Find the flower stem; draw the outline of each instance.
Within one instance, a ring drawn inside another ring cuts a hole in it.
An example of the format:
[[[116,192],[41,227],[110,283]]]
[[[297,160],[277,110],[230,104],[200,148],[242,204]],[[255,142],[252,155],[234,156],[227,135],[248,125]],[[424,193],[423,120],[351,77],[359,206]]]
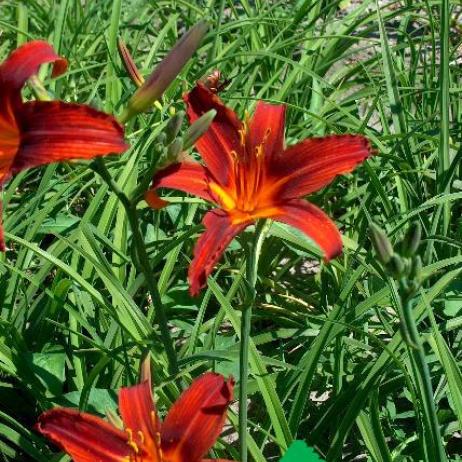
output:
[[[167,355],[169,366],[169,372],[176,375],[179,371],[177,358],[168,326],[168,321],[158,288],[153,278],[153,272],[149,260],[143,236],[140,230],[138,213],[136,208],[136,204],[131,201],[114,180],[109,172],[103,159],[98,157],[94,162],[94,169],[103,179],[120,200],[125,209],[132,233],[133,239],[133,243],[135,247],[139,268],[143,274],[154,306],[163,344]]]
[[[247,440],[247,413],[248,409],[247,404],[248,391],[247,386],[248,378],[249,344],[251,336],[251,324],[252,312],[255,301],[256,293],[255,288],[258,275],[258,263],[261,249],[266,233],[265,220],[257,222],[254,242],[250,246],[246,262],[247,299],[242,310],[240,344],[240,373],[239,377],[240,381],[239,410],[239,426],[240,448],[240,462],[247,462],[248,457]]]
[[[402,322],[404,323],[408,338],[407,345],[409,354],[414,365],[413,369],[417,379],[416,387],[417,391],[421,398],[424,423],[428,430],[429,434],[428,443],[423,445],[427,446],[427,454],[428,460],[438,462],[446,462],[447,458],[444,447],[435,405],[430,372],[426,359],[424,350],[415,319],[413,315],[411,303],[409,298],[405,296],[401,296],[402,310],[403,315]]]

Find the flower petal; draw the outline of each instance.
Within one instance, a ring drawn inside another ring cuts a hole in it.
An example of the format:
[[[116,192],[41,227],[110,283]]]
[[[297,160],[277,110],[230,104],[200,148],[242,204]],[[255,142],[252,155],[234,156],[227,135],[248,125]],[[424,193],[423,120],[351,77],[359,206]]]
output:
[[[226,417],[228,407],[233,398],[234,379],[225,380],[221,374],[207,373],[194,381],[175,403],[168,414],[162,428],[162,449],[165,456],[165,460],[179,462],[199,462],[202,458],[211,448],[221,433]]]
[[[338,175],[350,172],[372,154],[370,144],[367,138],[359,135],[336,135],[320,138],[311,138],[289,147],[285,151],[282,156],[275,158],[271,169],[274,176],[281,179],[276,183],[279,189],[278,194],[280,198],[297,198],[315,192],[328,184]]]
[[[209,170],[216,180],[226,187],[233,183],[234,173],[234,162],[233,151],[238,155],[241,151],[241,145],[239,132],[243,127],[242,123],[231,109],[225,106],[218,96],[205,86],[203,83],[199,82],[189,93],[185,94],[184,99],[188,106],[187,111],[191,125],[202,115],[212,109],[216,109],[217,113],[207,132],[196,142],[196,147]]]
[[[194,249],[194,258],[190,265],[188,274],[190,285],[190,291],[193,296],[197,296],[200,290],[205,286],[207,278],[213,270],[214,266],[220,258],[226,248],[235,236],[245,229],[252,221],[242,222],[238,224],[233,224],[229,215],[217,208],[206,213],[203,220],[205,230],[198,240]]]
[[[249,126],[249,135],[252,149],[255,150],[260,146],[262,147],[266,162],[271,162],[272,158],[283,152],[284,146],[284,136],[286,105],[274,105],[259,101],[257,104],[256,109]]]
[[[21,134],[21,145],[12,165],[13,173],[24,169],[55,162],[73,159],[90,159],[95,157],[112,153],[121,153],[129,147],[124,141],[123,129],[113,117],[84,105],[66,103],[54,101],[55,102],[31,102],[23,105],[18,115]]]
[[[211,176],[206,168],[196,162],[181,162],[169,166],[164,169],[157,172],[153,179],[152,188],[149,193],[154,192],[159,188],[169,188],[183,191],[202,198],[213,203],[214,199],[210,192],[209,183]],[[163,206],[167,204],[147,202],[154,208],[162,208],[157,205]]]
[[[160,430],[160,422],[155,410],[150,384],[147,380],[139,384],[131,387],[121,388],[119,392],[119,411],[127,431],[131,432],[134,442],[140,447],[144,447],[152,460],[152,462],[161,462],[156,445]]]
[[[309,237],[321,248],[324,253],[325,259],[327,261],[341,254],[342,250],[342,242],[340,233],[335,224],[322,210],[307,201],[295,199],[287,202],[277,207],[277,210],[270,217],[278,221],[282,222],[299,229]]]
[[[71,409],[55,408],[41,415],[36,426],[37,430],[56,444],[72,457],[74,462],[126,462],[133,451],[128,444],[127,434],[98,417]]]
[[[0,66],[0,101],[6,93],[16,92],[20,97],[20,90],[28,78],[35,74],[37,74],[41,65],[47,63],[54,63],[52,76],[55,77],[65,72],[67,68],[67,60],[56,54],[51,45],[44,41],[36,40],[27,43],[12,52],[9,56]]]
[[[67,61],[57,55],[49,43],[42,41],[32,41],[13,51],[10,55],[0,66],[0,183],[5,182],[10,175],[10,169],[19,146],[20,138],[18,124],[16,118],[16,112],[22,107],[21,96],[21,89],[28,78],[38,73],[41,64],[54,62],[53,73],[54,77],[62,73],[67,69]]]

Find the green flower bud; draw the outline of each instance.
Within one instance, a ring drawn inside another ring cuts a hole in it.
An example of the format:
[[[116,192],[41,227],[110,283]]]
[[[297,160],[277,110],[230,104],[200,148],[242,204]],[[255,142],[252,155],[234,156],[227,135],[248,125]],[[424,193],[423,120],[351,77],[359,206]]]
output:
[[[392,275],[395,277],[399,277],[403,275],[405,268],[405,266],[403,260],[398,255],[394,254],[395,255],[392,255],[387,265],[387,267]]]
[[[412,258],[411,268],[409,277],[413,280],[420,282],[421,278],[422,265],[422,261],[421,257],[418,255]]]
[[[393,248],[387,236],[383,230],[374,223],[371,223],[369,227],[370,231],[370,235],[371,241],[378,255],[379,259],[381,263],[386,265],[390,260],[394,253]]]
[[[123,64],[128,74],[134,83],[139,87],[141,87],[145,81],[134,61],[128,49],[123,41],[119,37],[118,42],[118,51]]]
[[[169,145],[167,155],[169,164],[171,162],[177,162],[178,158],[179,155],[182,150],[183,146],[183,143],[181,139],[177,138]]]
[[[184,149],[187,149],[194,145],[199,138],[207,131],[214,118],[216,115],[216,109],[212,109],[205,113],[191,125],[186,132],[183,139],[183,143]]]
[[[166,134],[163,132],[159,134],[157,138],[158,143],[165,146],[167,145],[167,141],[166,143],[167,138]],[[159,148],[161,148],[158,144]]]
[[[172,117],[167,124],[165,131],[166,137],[166,145],[170,144],[174,141],[177,136],[182,124],[184,117],[184,111],[179,111]]]
[[[174,80],[192,56],[199,46],[208,28],[208,23],[201,21],[191,28],[177,43],[174,47],[160,63],[149,77],[130,99],[127,107],[122,115],[121,120],[126,121],[137,114],[145,111],[150,108],[155,101],[159,100],[164,92]]]
[[[414,221],[410,226],[403,240],[402,241],[400,246],[402,250],[402,255],[409,257],[414,255],[418,249],[421,241],[421,234],[422,232],[420,222]]]

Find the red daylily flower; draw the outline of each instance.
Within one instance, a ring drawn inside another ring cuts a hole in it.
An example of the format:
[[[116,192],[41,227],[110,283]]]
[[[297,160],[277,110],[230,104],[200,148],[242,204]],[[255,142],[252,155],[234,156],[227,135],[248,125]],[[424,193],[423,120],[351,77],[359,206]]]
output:
[[[53,77],[63,74],[67,67],[67,61],[56,54],[51,46],[43,41],[32,41],[15,50],[0,66],[0,186],[14,174],[25,169],[55,162],[73,159],[87,159],[111,153],[121,153],[129,147],[124,141],[123,129],[113,117],[84,105],[54,101],[42,101],[22,102],[21,90],[27,80],[38,72],[41,65],[47,63],[53,63]],[[0,206],[0,251],[4,251],[3,230],[1,224],[1,204]]]
[[[234,237],[259,218],[270,218],[298,228],[318,244],[324,253],[326,261],[340,254],[342,249],[341,236],[336,226],[324,212],[314,205],[301,198],[318,190],[330,183],[337,175],[350,172],[371,154],[370,144],[364,136],[354,135],[336,135],[319,138],[310,138],[286,148],[284,144],[285,105],[273,105],[259,101],[252,119],[241,122],[232,110],[224,105],[218,96],[203,83],[198,83],[194,89],[184,97],[188,107],[188,114],[191,124],[210,109],[215,109],[217,113],[209,129],[195,144],[206,166],[190,161],[174,164],[157,173],[153,180],[153,188],[145,194],[146,201],[155,209],[168,204],[157,196],[156,190],[163,187],[177,189],[190,193],[217,204],[219,208],[208,211],[203,220],[206,229],[196,244],[193,260],[189,269],[191,293],[195,296],[205,284],[208,276],[224,251]]]
[[[150,381],[146,380],[139,385],[121,389],[119,393],[119,408],[124,428],[120,429],[98,417],[66,408],[57,408],[40,415],[36,429],[55,443],[71,456],[74,462],[213,462],[203,458],[213,445],[222,431],[228,406],[233,398],[234,383],[232,379],[225,380],[220,374],[206,373],[194,381],[175,403],[162,424],[157,415],[152,396]],[[221,459],[214,462],[233,462]]]

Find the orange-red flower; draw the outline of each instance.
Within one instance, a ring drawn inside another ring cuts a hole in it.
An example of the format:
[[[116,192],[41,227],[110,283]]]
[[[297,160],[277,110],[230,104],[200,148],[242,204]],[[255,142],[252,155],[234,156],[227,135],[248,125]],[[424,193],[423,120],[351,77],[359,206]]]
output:
[[[224,105],[218,96],[203,83],[199,83],[185,98],[191,124],[210,109],[215,109],[217,113],[208,131],[195,144],[206,166],[190,161],[171,165],[154,176],[153,187],[146,195],[147,202],[154,208],[159,208],[167,203],[157,196],[156,189],[164,187],[178,189],[195,195],[217,204],[219,208],[208,211],[203,220],[206,229],[197,243],[189,270],[191,293],[196,295],[205,284],[206,279],[226,247],[235,236],[259,218],[270,218],[298,228],[317,243],[328,260],[341,253],[342,243],[340,234],[334,223],[316,206],[301,198],[329,184],[337,175],[350,172],[371,154],[369,142],[365,137],[357,135],[337,135],[320,138],[310,138],[289,147],[284,147],[285,105],[272,105],[258,101],[254,115],[250,120],[240,121],[232,110]]]
[[[38,72],[41,65],[47,63],[53,63],[53,77],[61,74],[67,69],[67,61],[57,55],[49,44],[43,41],[32,41],[15,50],[0,66],[0,186],[12,175],[24,169],[55,162],[72,159],[87,159],[111,153],[121,153],[127,149],[122,128],[113,117],[93,109],[88,106],[54,101],[42,101],[22,102],[21,90],[27,80]],[[0,250],[5,251],[1,223],[1,204],[0,206]]]
[[[75,462],[212,462],[212,459],[203,459],[221,433],[229,403],[233,398],[233,389],[234,383],[232,379],[225,380],[220,374],[206,373],[194,381],[175,403],[162,424],[154,406],[150,384],[147,380],[136,386],[121,389],[119,393],[119,409],[123,423],[123,429],[117,427],[96,416],[65,408],[57,408],[41,414],[36,429],[59,446],[72,457]]]

